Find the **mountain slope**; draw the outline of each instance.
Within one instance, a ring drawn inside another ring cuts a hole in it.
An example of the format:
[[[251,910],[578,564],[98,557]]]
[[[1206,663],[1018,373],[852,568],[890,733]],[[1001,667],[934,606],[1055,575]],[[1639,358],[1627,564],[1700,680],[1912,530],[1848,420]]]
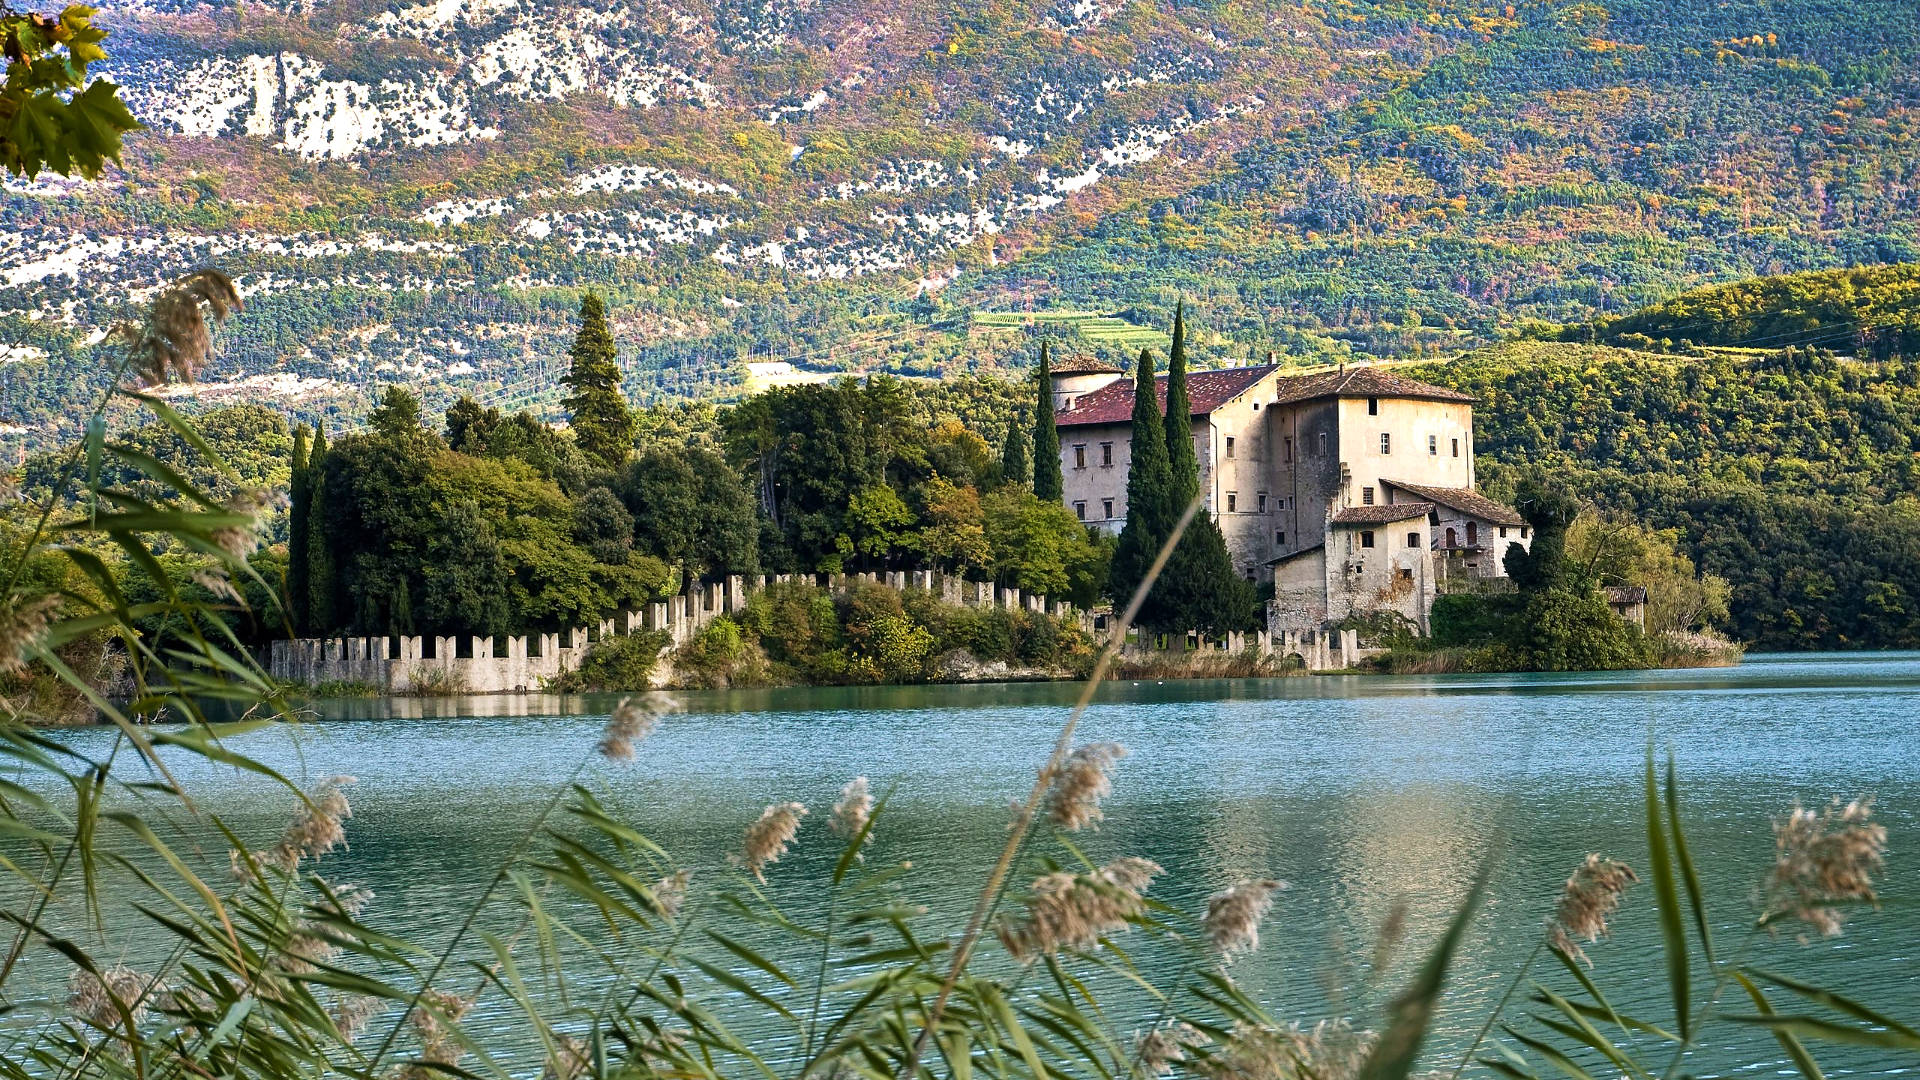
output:
[[[1160,328],[1180,292],[1210,334],[1206,357],[1402,355],[1484,340],[1515,323],[1625,312],[1697,284],[1771,271],[1918,256],[1920,29],[1900,0],[1673,7],[1665,3],[1257,2],[1142,0],[676,0],[672,3],[451,0],[379,6],[359,0],[192,4],[163,0],[112,11],[127,95],[154,130],[135,138],[126,174],[93,186],[10,184],[0,208],[0,440],[35,443],[66,433],[67,404],[107,370],[92,346],[128,302],[177,272],[211,261],[238,273],[250,307],[226,332],[214,394],[273,398],[300,412],[356,411],[383,380],[550,409],[578,286],[608,290],[632,392],[643,399],[734,393],[749,361],[789,360],[816,371],[876,368],[918,374],[993,367],[1030,354],[1033,329],[1008,316],[1038,308],[1114,314]],[[1054,321],[1073,350],[1119,353]]]

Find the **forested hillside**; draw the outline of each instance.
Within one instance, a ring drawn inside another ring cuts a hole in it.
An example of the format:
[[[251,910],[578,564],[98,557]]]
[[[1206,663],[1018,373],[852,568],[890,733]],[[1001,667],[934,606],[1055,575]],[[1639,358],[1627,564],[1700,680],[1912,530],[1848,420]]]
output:
[[[1471,353],[1451,363],[1417,366],[1410,374],[1477,394],[1476,427],[1482,486],[1501,492],[1532,471],[1563,483],[1601,509],[1628,512],[1653,527],[1678,529],[1700,569],[1730,580],[1733,635],[1764,648],[1920,647],[1920,361],[1841,358],[1815,349],[1753,350],[1711,349],[1691,357],[1584,344],[1520,342]]]
[[[364,413],[380,384],[407,381],[435,408],[463,393],[552,415],[572,312],[585,284],[607,293],[630,391],[644,400],[737,394],[748,362],[786,360],[813,372],[871,368],[931,376],[1030,356],[1030,310],[1071,348],[1114,356],[1137,327],[1163,327],[1183,293],[1207,358],[1401,356],[1493,341],[1505,327],[1622,315],[1699,285],[1770,273],[1915,259],[1919,192],[1920,25],[1906,0],[1712,4],[1347,0],[1327,6],[1281,2],[730,0],[392,4],[141,0],[106,11],[129,100],[153,130],[130,138],[127,170],[95,184],[11,183],[0,205],[0,451],[70,435],[68,401],[109,370],[96,346],[131,297],[203,262],[234,271],[249,307],[227,330],[202,399],[269,398],[303,416]]]

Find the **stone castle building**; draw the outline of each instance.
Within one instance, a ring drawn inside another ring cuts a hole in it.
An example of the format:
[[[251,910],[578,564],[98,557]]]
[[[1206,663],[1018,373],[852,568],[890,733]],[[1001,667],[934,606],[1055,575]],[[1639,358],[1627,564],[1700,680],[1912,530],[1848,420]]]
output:
[[[1433,597],[1444,580],[1503,578],[1507,544],[1530,545],[1530,532],[1518,514],[1475,490],[1472,396],[1365,365],[1309,374],[1287,374],[1273,364],[1189,373],[1188,386],[1202,493],[1225,538],[1235,569],[1251,582],[1270,574],[1275,592],[1267,621],[1272,632],[1317,630],[1355,614],[1394,610],[1425,634]],[[1067,359],[1051,370],[1066,505],[1091,525],[1117,534],[1125,523],[1134,386],[1122,371],[1096,361]],[[1167,394],[1163,375],[1157,385],[1163,410]]]

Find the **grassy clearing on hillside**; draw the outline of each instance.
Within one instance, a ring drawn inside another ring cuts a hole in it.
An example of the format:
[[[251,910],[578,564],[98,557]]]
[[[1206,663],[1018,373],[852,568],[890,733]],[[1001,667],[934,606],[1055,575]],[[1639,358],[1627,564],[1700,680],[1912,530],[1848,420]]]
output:
[[[1165,350],[1172,340],[1166,332],[1132,323],[1123,318],[1087,311],[1066,310],[1034,312],[975,312],[972,325],[983,330],[1006,330],[1032,324],[1075,329],[1091,343],[1113,345],[1133,350],[1145,347]]]

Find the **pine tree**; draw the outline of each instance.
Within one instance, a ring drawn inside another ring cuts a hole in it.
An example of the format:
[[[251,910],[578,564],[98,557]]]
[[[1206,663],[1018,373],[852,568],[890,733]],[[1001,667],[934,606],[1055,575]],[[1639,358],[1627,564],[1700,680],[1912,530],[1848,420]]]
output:
[[[1151,603],[1143,609],[1141,623],[1148,628],[1179,634],[1192,630],[1208,634],[1244,629],[1252,618],[1252,595],[1248,584],[1237,578],[1217,520],[1204,510],[1195,516],[1169,560]],[[1200,493],[1198,466],[1194,446],[1185,347],[1184,304],[1176,308],[1168,366],[1167,405],[1164,426],[1170,474],[1168,506],[1173,522]]]
[[[583,297],[580,310],[581,326],[570,353],[571,369],[563,381],[573,390],[562,402],[569,411],[576,440],[587,455],[611,469],[620,466],[633,446],[634,422],[622,391],[615,343],[607,321],[604,303],[597,293],[589,291]]]
[[[1151,353],[1143,348],[1136,373],[1131,440],[1131,461],[1127,484],[1127,515],[1110,568],[1109,593],[1117,606],[1124,606],[1145,576],[1176,519],[1177,511],[1170,514],[1168,498],[1171,479],[1167,458],[1163,418],[1160,412]]]
[[[1034,418],[1033,449],[1033,486],[1036,497],[1048,503],[1062,500],[1064,486],[1060,456],[1060,443],[1053,404],[1049,349],[1048,342],[1042,341],[1037,372],[1037,397]]]
[[[295,634],[308,633],[309,581],[309,523],[311,504],[308,439],[310,431],[304,423],[296,426],[294,434],[289,491],[288,571],[285,585],[288,602],[288,617]]]
[[[1026,487],[1033,478],[1026,433],[1018,417],[1010,425],[1003,445],[1000,465],[1001,479],[1004,484]]]
[[[337,629],[335,595],[338,581],[327,530],[326,470],[328,453],[324,429],[316,428],[307,463],[308,488],[307,539],[307,634],[323,635]]]

